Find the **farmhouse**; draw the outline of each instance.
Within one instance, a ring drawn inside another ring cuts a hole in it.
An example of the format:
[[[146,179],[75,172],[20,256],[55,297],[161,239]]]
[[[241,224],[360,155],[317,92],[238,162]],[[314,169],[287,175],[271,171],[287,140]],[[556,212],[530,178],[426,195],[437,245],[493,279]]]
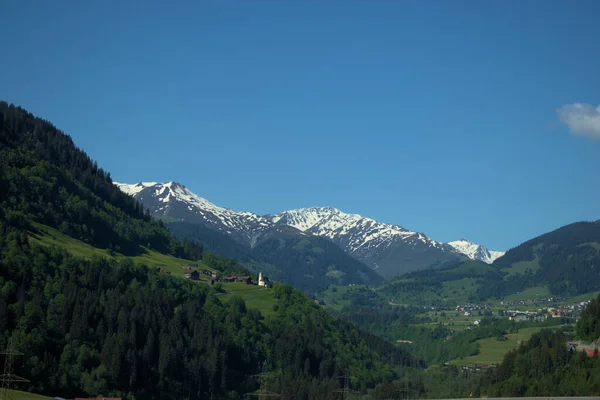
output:
[[[199,272],[196,270],[191,272],[186,272],[184,275],[184,277],[192,280],[199,280]]]
[[[251,284],[252,282],[252,278],[249,276],[238,276],[236,280],[236,281],[240,282],[244,282],[248,284]]]

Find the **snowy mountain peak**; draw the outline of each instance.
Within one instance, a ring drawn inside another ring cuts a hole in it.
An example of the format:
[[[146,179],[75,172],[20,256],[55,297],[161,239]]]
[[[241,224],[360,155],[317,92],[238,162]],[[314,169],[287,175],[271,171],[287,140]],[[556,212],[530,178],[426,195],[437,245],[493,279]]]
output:
[[[242,242],[251,242],[256,233],[274,224],[264,218],[249,212],[238,212],[218,206],[206,199],[195,194],[179,182],[170,181],[165,183],[147,182],[142,182],[135,184],[115,183],[122,191],[135,197],[156,214],[167,216],[172,219],[188,221],[200,221],[223,233],[232,235]]]
[[[464,239],[460,239],[460,240],[449,242],[448,245],[452,246],[456,251],[466,255],[468,257],[473,260],[479,260],[490,264],[496,259],[504,255],[504,252],[493,251],[489,251],[488,249],[481,245],[476,244],[468,240]]]
[[[317,230],[322,230],[333,231],[347,224],[362,218],[359,214],[347,214],[333,207],[311,207],[285,211],[276,215],[267,216],[272,222],[291,226],[302,231]]]
[[[343,250],[372,268],[385,277],[392,277],[411,270],[445,265],[470,258],[490,263],[504,253],[498,252],[490,252],[484,247],[473,243],[465,239],[449,243],[438,242],[421,233],[409,230],[399,225],[383,223],[355,214],[346,213],[334,207],[310,207],[284,211],[278,214],[261,216],[250,212],[238,212],[218,206],[192,192],[179,182],[172,181],[164,183],[148,182],[140,182],[135,184],[115,183],[123,192],[133,196],[157,215],[174,220],[203,224],[251,247],[256,243],[258,237],[271,228],[290,226],[308,235],[313,235],[329,239]]]

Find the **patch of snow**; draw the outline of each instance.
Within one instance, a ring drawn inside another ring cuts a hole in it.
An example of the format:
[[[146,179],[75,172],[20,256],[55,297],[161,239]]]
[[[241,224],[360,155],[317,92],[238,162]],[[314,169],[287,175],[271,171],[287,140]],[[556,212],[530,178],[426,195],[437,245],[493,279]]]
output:
[[[464,239],[458,240],[447,243],[458,252],[463,254],[473,260],[478,260],[490,264],[496,259],[504,255],[504,252],[494,251],[490,251],[486,248],[484,246],[473,243],[471,241]]]
[[[140,182],[136,184],[129,184],[123,183],[113,182],[121,191],[129,195],[134,196],[145,188],[153,186],[157,184],[156,182]]]

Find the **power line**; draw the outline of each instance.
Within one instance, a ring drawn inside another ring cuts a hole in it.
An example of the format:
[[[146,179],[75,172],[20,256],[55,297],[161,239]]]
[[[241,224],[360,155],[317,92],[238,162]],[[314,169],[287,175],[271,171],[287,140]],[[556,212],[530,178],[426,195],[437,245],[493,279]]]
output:
[[[2,383],[2,389],[0,395],[0,400],[10,400],[10,389],[11,383],[26,383],[31,381],[14,374],[13,375],[14,369],[13,357],[23,355],[23,353],[17,351],[12,348],[12,338],[9,338],[7,349],[6,349],[0,353],[5,356],[4,370],[2,375],[0,375],[0,380]]]
[[[344,375],[337,376],[344,379],[344,387],[343,389],[335,390],[334,393],[341,393],[342,395],[342,400],[346,400],[350,394],[358,394],[358,391],[357,391],[350,389],[350,376],[351,368],[348,368],[348,369]]]
[[[262,366],[262,372],[258,374],[254,375],[254,376],[259,378],[260,385],[258,390],[254,392],[246,394],[246,396],[255,396],[262,400],[268,398],[279,398],[280,396],[279,394],[266,390],[267,385],[267,381],[269,377],[268,372],[267,362],[265,361]]]

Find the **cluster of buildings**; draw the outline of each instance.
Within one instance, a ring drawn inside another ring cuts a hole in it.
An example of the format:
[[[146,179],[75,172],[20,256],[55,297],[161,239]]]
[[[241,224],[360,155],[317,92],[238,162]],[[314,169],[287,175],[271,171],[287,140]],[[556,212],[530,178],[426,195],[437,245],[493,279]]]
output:
[[[244,282],[247,284],[252,284],[268,288],[272,287],[272,283],[267,276],[263,276],[261,271],[260,273],[259,271],[258,280],[254,281],[251,276],[230,276],[222,278],[222,282]]]
[[[471,313],[475,311],[479,311],[491,309],[491,306],[487,304],[478,304],[466,303],[468,304],[461,305],[457,305],[455,309],[459,312],[463,313],[465,315],[464,313]]]
[[[185,278],[193,280],[200,280],[200,275],[206,275],[212,279],[216,279],[218,276],[216,272],[214,271],[203,269],[195,269],[191,266],[187,266],[184,275]]]
[[[505,311],[505,315],[508,315],[508,319],[516,322],[535,321],[543,321],[547,318],[546,314],[542,313],[527,311],[511,310]]]
[[[258,278],[255,282],[251,276],[238,276],[234,275],[228,276],[220,276],[215,271],[204,269],[195,269],[191,266],[187,266],[184,274],[184,278],[197,281],[201,279],[201,275],[205,275],[208,277],[207,282],[208,284],[212,285],[218,282],[243,282],[247,284],[252,284],[268,288],[272,287],[272,283],[267,276],[263,276],[261,271],[259,273]]]

